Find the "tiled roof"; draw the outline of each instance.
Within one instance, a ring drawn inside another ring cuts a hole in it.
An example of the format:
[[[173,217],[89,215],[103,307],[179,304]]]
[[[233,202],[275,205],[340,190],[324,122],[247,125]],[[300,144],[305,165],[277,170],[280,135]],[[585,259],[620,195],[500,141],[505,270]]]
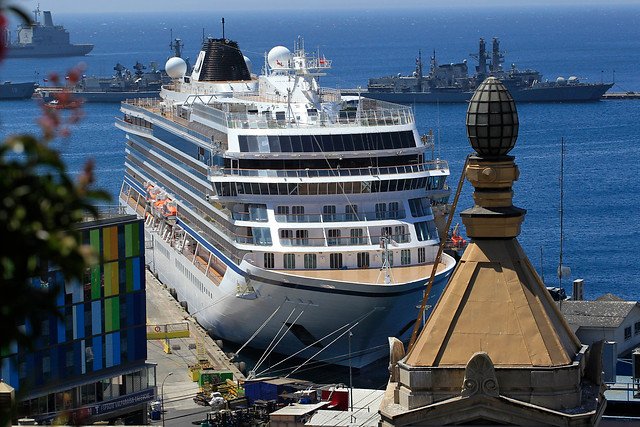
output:
[[[630,301],[608,300],[597,300],[595,301],[565,301],[558,305],[568,324],[584,327],[599,327],[616,328],[623,322],[635,307],[640,307],[638,303]]]

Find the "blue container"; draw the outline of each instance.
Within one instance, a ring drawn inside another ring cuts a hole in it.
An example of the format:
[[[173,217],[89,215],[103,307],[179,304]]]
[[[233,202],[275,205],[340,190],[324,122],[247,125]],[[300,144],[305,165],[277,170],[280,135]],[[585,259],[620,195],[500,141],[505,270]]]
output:
[[[161,418],[161,411],[151,411],[150,413],[152,421],[153,420],[160,420]]]

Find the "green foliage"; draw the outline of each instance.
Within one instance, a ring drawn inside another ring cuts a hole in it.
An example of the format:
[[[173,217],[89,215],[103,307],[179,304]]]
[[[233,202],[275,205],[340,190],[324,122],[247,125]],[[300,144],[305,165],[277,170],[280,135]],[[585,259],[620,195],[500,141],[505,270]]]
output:
[[[97,217],[97,212],[92,202],[99,199],[108,200],[108,196],[105,192],[89,190],[92,180],[92,163],[88,162],[83,173],[75,181],[67,174],[65,166],[57,152],[49,147],[46,140],[40,141],[32,136],[24,135],[7,138],[0,147],[0,234],[2,242],[0,246],[0,326],[0,348],[14,342],[29,346],[33,337],[39,335],[41,315],[56,312],[55,290],[31,285],[32,278],[42,277],[46,280],[48,267],[61,271],[67,281],[75,279],[82,280],[86,266],[92,261],[90,248],[83,245],[77,225],[84,220],[86,215]],[[32,333],[28,335],[25,329],[17,326],[26,322],[32,326]]]

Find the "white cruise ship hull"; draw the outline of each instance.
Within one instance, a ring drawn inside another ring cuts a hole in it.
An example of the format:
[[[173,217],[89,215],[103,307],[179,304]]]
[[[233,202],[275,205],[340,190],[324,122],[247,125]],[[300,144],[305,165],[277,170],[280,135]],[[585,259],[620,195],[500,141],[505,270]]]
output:
[[[258,268],[245,260],[238,266],[229,265],[220,283],[216,284],[179,251],[161,238],[157,231],[146,227],[147,263],[152,271],[167,287],[175,289],[178,301],[186,302],[187,311],[215,337],[242,345],[249,341],[249,346],[260,349],[271,348],[276,341],[275,353],[322,361],[333,364],[350,365],[358,369],[388,355],[388,337],[397,337],[405,341],[411,335],[432,267],[424,265],[425,278],[415,282],[399,284],[374,284],[352,283],[317,279]],[[454,267],[454,260],[443,254],[445,268],[435,276],[424,317],[426,319],[440,296]],[[351,356],[349,352],[349,329],[351,333]],[[247,281],[253,291],[246,292]],[[136,212],[127,205],[130,214]],[[293,322],[296,326],[286,331]]]

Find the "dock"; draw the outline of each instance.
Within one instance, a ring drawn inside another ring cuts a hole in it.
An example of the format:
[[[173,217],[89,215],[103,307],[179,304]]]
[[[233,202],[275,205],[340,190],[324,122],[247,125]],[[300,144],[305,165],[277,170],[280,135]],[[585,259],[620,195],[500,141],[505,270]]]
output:
[[[164,396],[165,422],[157,421],[150,421],[151,425],[181,426],[204,418],[211,408],[198,405],[193,399],[199,391],[199,385],[190,376],[189,367],[197,363],[203,349],[214,370],[232,370],[234,381],[244,380],[245,376],[240,371],[229,359],[222,350],[206,332],[184,309],[171,295],[166,287],[155,278],[151,272],[146,270],[147,320],[147,358],[148,362],[156,363],[156,380],[158,397]],[[167,343],[164,339],[153,338],[155,334],[166,330],[172,331]],[[166,352],[168,345],[170,353]]]
[[[602,95],[602,99],[605,100],[616,100],[623,99],[627,100],[634,99],[640,99],[640,93],[631,91],[627,91],[629,92],[617,93],[605,93]]]

